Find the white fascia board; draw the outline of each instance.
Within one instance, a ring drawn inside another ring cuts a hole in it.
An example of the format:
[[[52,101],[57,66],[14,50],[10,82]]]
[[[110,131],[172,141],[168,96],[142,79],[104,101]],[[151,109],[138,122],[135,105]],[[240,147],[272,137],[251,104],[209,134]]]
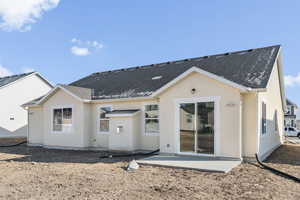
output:
[[[118,114],[119,113],[113,114],[114,113],[110,114],[106,114],[107,117],[131,117],[136,115],[141,112],[139,111],[137,111],[137,112],[129,114],[122,114],[120,113]]]
[[[37,72],[32,73],[38,76],[51,87],[54,88],[54,85],[52,83],[39,73]],[[30,74],[30,76],[31,76],[31,75]]]
[[[194,66],[177,77],[156,91],[150,96],[153,97],[154,97],[158,95],[170,87],[190,74],[194,72],[201,74],[213,79],[230,86],[239,90],[242,92],[246,92],[251,91],[251,88],[246,87],[233,82],[224,78],[211,73],[203,70],[195,66]]]
[[[266,87],[265,91],[267,91],[267,89],[269,86],[271,77],[275,69],[275,64],[277,63],[278,70],[278,74],[279,80],[280,90],[282,102],[282,106],[284,111],[286,110],[286,102],[285,91],[283,70],[282,53],[282,47],[280,47],[278,52],[276,56],[275,62],[274,62],[271,74]],[[260,92],[265,92],[263,91],[257,91]]]

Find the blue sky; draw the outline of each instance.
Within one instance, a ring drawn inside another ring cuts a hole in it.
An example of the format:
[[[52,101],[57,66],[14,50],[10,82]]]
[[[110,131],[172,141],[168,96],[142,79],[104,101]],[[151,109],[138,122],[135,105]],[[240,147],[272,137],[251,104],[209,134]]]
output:
[[[179,59],[279,44],[283,44],[285,75],[287,75],[288,85],[286,91],[288,97],[300,105],[300,81],[298,61],[300,49],[300,28],[299,24],[300,16],[300,1],[258,0],[247,1],[229,0],[223,1],[211,0],[207,1],[191,0],[184,1],[178,0],[154,0],[148,1],[132,0],[128,1],[120,0],[109,1],[89,0],[30,0],[23,2],[16,0],[1,0],[0,5],[0,74],[21,73],[25,71],[35,70],[39,72],[53,83],[69,83],[92,73],[106,70],[161,62]]]

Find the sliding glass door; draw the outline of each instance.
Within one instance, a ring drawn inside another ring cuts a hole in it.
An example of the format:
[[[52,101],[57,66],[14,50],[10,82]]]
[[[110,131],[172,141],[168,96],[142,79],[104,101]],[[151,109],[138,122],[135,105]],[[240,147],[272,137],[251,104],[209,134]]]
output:
[[[180,152],[190,153],[209,154],[214,154],[214,106],[214,102],[198,102],[194,103],[181,103],[179,108],[180,124]]]

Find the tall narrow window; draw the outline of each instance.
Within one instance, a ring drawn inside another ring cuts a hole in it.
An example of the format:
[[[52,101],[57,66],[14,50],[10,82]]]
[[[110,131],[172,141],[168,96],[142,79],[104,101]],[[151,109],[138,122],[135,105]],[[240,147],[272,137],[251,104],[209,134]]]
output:
[[[72,108],[54,108],[53,111],[53,125],[52,130],[55,132],[69,132],[71,131],[72,123]]]
[[[145,108],[145,132],[146,134],[159,133],[159,106],[155,104],[151,105],[146,105]]]
[[[266,103],[262,102],[262,111],[261,116],[262,114],[261,119],[261,127],[263,136],[265,133],[266,135],[267,130],[267,126],[266,115]]]
[[[109,118],[105,115],[112,110],[112,108],[108,106],[106,107],[100,107],[99,112],[99,132],[102,133],[109,133],[110,130],[109,125]]]
[[[275,110],[274,119],[275,132],[276,131],[278,131],[278,115],[277,117],[278,113],[277,115],[277,110]]]

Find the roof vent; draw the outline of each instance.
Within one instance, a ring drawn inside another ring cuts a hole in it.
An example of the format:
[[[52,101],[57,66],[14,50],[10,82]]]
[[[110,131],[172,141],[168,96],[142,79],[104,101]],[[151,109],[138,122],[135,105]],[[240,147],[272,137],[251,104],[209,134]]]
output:
[[[163,63],[159,64],[159,66],[163,66],[167,64],[166,63]]]
[[[151,80],[155,80],[160,79],[163,77],[161,76],[156,76],[151,78],[153,79]]]
[[[242,51],[240,52],[236,53],[240,55],[247,54],[247,51]]]
[[[200,57],[200,58],[193,59],[196,61],[200,61],[204,59]]]

